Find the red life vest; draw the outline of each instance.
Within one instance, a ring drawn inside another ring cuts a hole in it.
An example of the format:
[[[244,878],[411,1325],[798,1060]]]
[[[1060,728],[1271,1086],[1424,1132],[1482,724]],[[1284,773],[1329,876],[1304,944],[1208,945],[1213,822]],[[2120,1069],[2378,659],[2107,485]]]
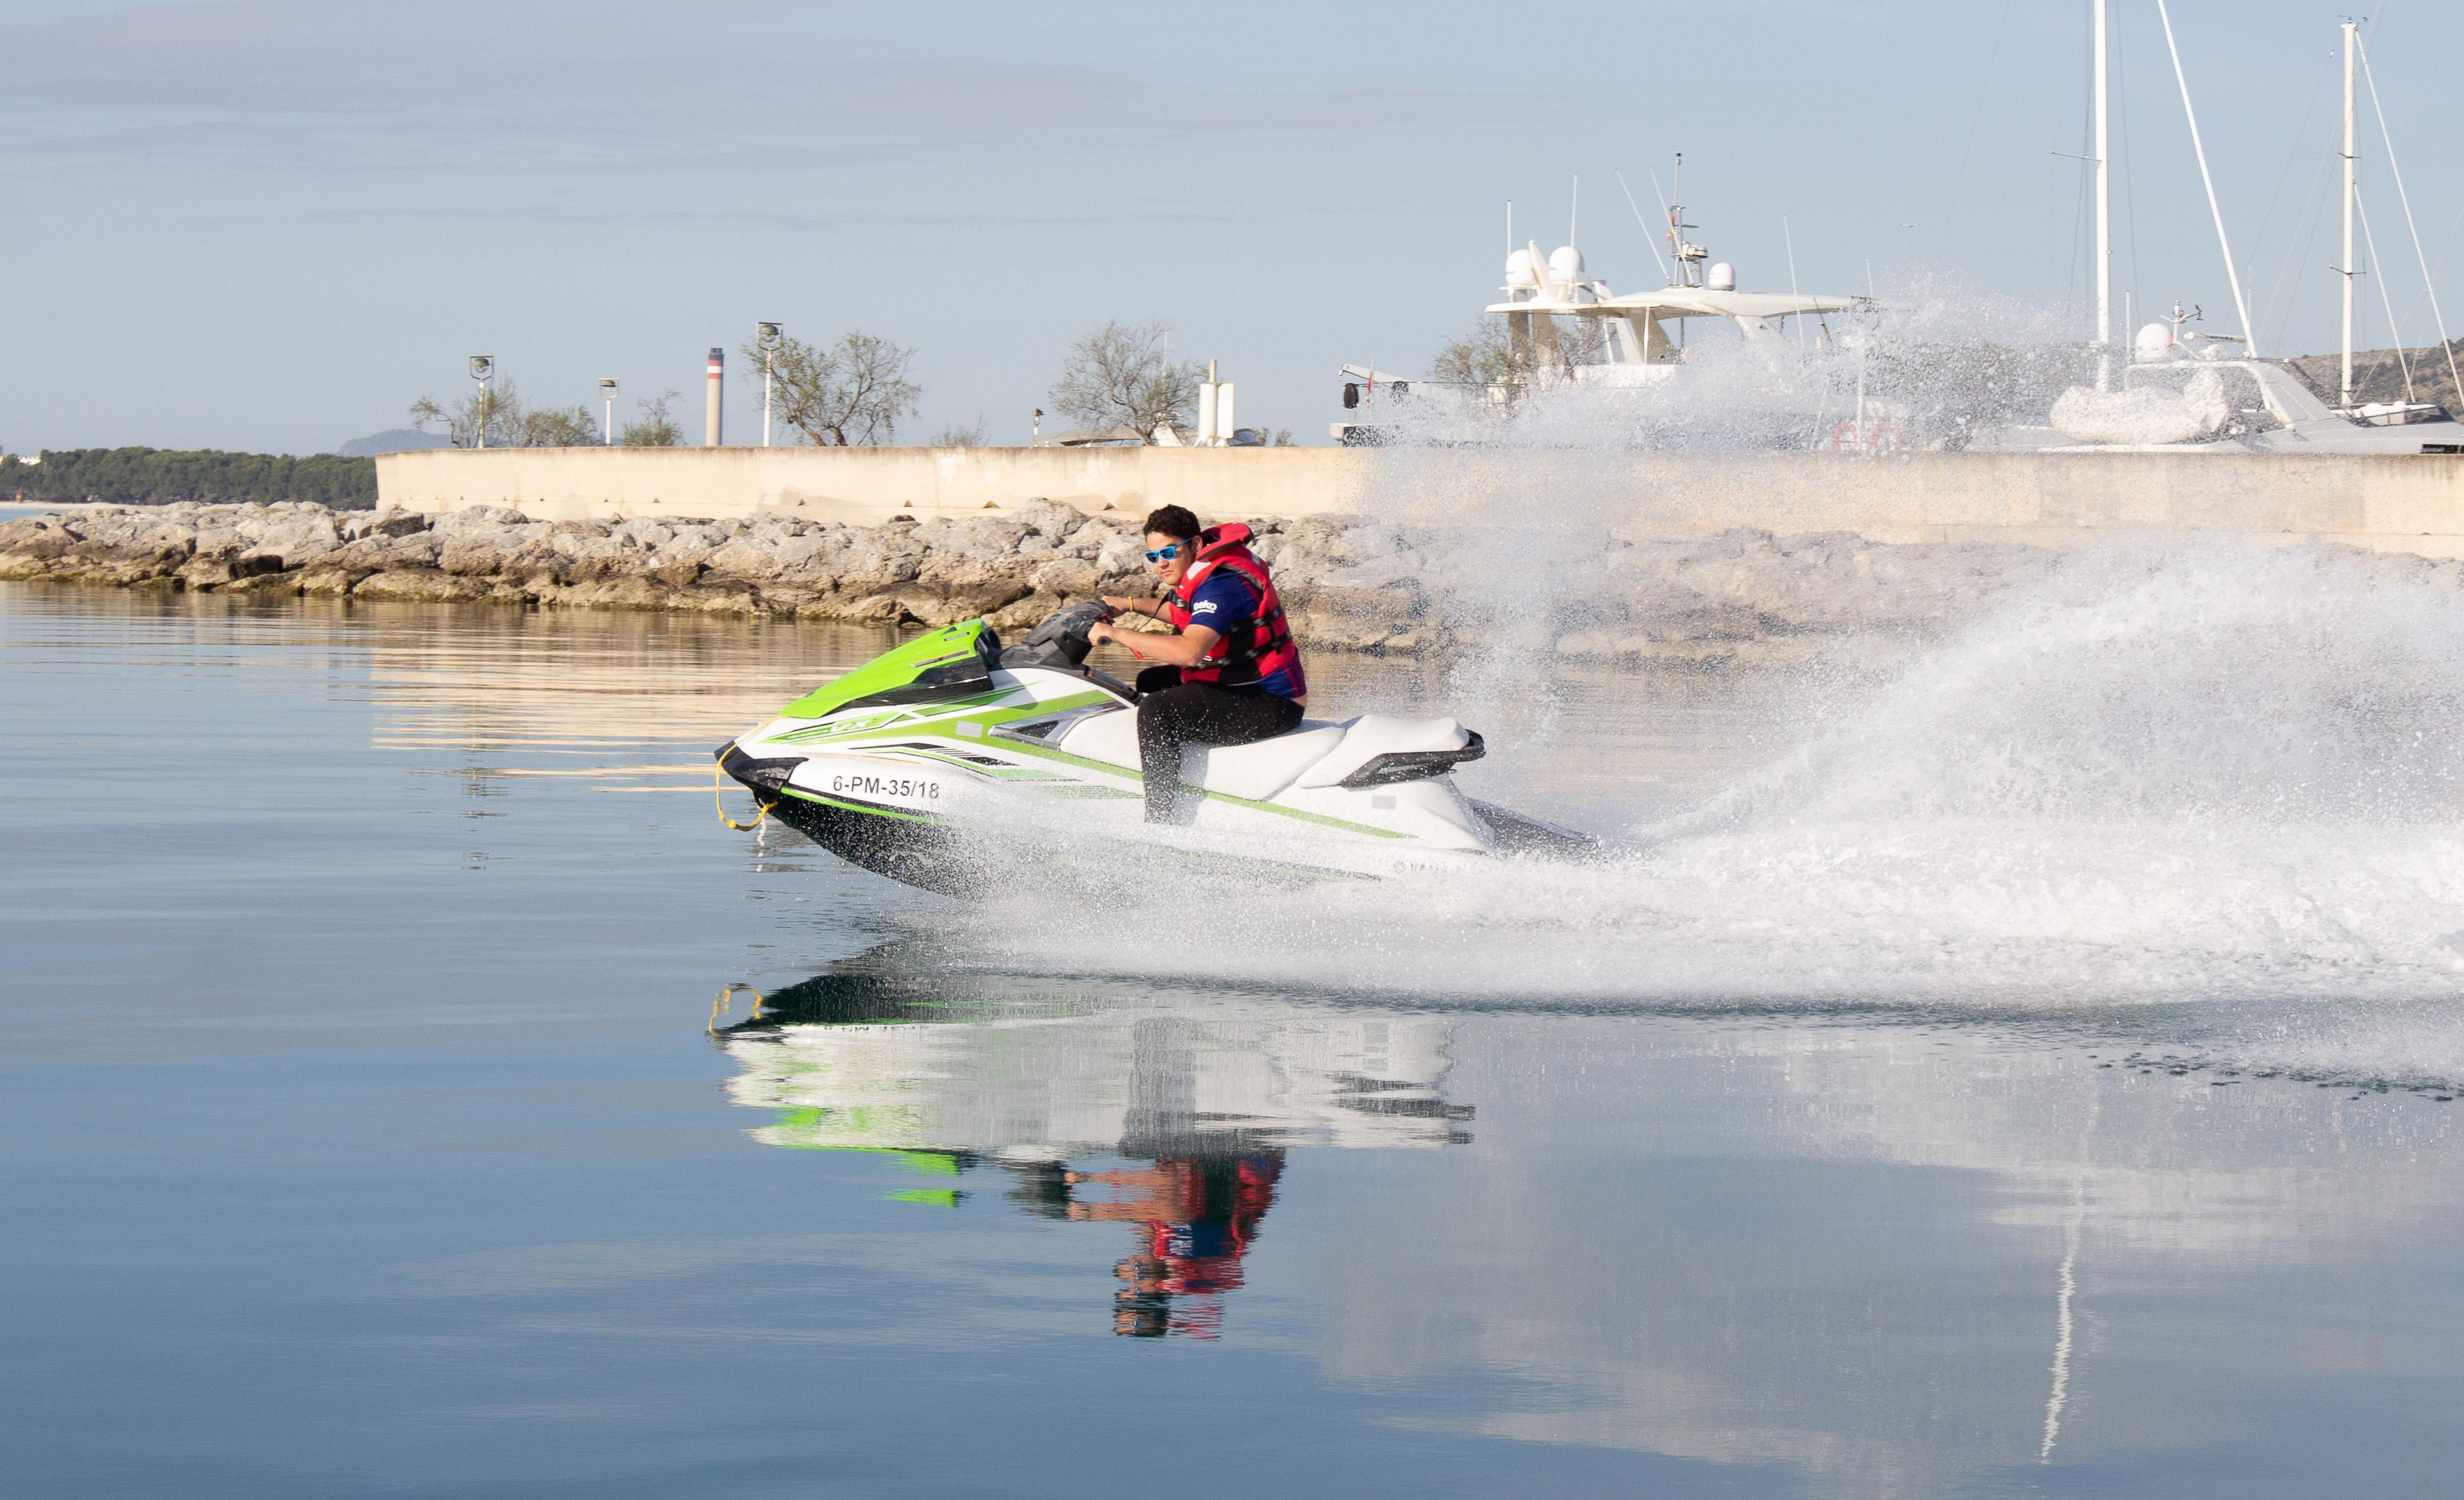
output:
[[[1247,581],[1260,596],[1257,609],[1249,619],[1225,626],[1214,651],[1195,666],[1182,669],[1183,682],[1215,682],[1227,687],[1253,686],[1278,672],[1288,673],[1295,699],[1306,697],[1306,682],[1298,651],[1266,565],[1248,549],[1252,530],[1243,523],[1228,523],[1201,532],[1192,565],[1165,604],[1167,616],[1177,629],[1186,631],[1192,621],[1190,604],[1198,587],[1219,567],[1228,568]]]

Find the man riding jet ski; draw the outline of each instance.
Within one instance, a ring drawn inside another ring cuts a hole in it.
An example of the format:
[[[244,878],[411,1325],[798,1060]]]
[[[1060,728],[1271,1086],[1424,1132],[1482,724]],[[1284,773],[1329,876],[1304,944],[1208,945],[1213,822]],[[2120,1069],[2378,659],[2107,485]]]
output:
[[[1012,878],[1050,879],[1056,868],[1107,869],[1125,851],[1248,876],[1370,877],[1511,853],[1581,854],[1597,847],[1589,837],[1462,796],[1450,771],[1485,752],[1482,739],[1454,720],[1364,716],[1336,723],[1303,718],[1301,668],[1264,566],[1245,551],[1245,527],[1200,532],[1191,518],[1187,528],[1148,538],[1170,599],[1089,602],[1063,609],[1006,651],[983,620],[954,624],[909,642],[787,706],[776,719],[718,749],[719,767],[757,794],[765,810],[853,864],[943,894],[976,894]],[[1133,687],[1084,664],[1097,634],[1161,660]],[[1115,633],[1107,627],[1117,607],[1190,624],[1181,636]],[[1204,622],[1235,612],[1211,578],[1237,578],[1254,597],[1245,619],[1220,632]],[[1179,526],[1169,506],[1150,522]]]
[[[1115,642],[1138,658],[1158,660],[1136,678],[1138,742],[1143,765],[1145,819],[1152,824],[1172,821],[1177,792],[1179,754],[1190,745],[1233,747],[1290,733],[1301,725],[1308,689],[1301,659],[1266,566],[1247,546],[1251,529],[1238,522],[1201,531],[1194,514],[1175,504],[1152,511],[1145,521],[1146,560],[1169,592],[1164,600],[1105,596],[1106,608],[1170,620],[1177,635],[1117,632],[1107,620],[1089,629],[1091,643]]]

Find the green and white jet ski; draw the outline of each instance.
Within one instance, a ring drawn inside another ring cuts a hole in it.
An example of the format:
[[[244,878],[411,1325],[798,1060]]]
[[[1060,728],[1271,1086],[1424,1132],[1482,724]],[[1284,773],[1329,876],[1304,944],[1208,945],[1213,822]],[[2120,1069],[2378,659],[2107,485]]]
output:
[[[1295,732],[1247,745],[1185,751],[1176,821],[1146,823],[1133,688],[1087,665],[1087,628],[1103,616],[1100,605],[1066,608],[1007,651],[981,619],[948,626],[909,642],[786,706],[778,717],[718,749],[718,766],[756,794],[771,815],[853,864],[909,884],[948,894],[978,894],[1008,878],[1071,879],[1126,850],[1245,875],[1367,878],[1511,854],[1579,855],[1597,848],[1590,837],[1463,797],[1450,772],[1485,753],[1482,738],[1451,718],[1408,719],[1372,714],[1342,721],[1305,720]]]

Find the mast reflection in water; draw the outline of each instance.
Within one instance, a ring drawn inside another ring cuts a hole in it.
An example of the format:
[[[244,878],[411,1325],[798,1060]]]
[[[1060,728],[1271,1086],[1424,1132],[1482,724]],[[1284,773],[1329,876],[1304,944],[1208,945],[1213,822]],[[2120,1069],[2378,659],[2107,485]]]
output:
[[[883,1154],[943,1184],[893,1192],[902,1201],[956,1206],[969,1195],[958,1180],[989,1168],[1012,1178],[1005,1196],[1027,1213],[1062,1222],[1120,1224],[1131,1230],[1131,1249],[1114,1262],[1113,1331],[1122,1335],[1216,1337],[1282,1184],[1290,1146],[1434,1148],[1468,1142],[1473,1108],[1445,1096],[1452,1026],[1436,1018],[1354,1015],[1264,1000],[1210,1004],[1201,1020],[1130,998],[954,1000],[945,982],[915,979],[891,949],[769,996],[733,985],[719,995],[719,1012],[732,1012],[738,994],[753,1001],[749,1017],[713,1029],[742,1070],[727,1084],[736,1103],[777,1112],[752,1137],[781,1148]]]

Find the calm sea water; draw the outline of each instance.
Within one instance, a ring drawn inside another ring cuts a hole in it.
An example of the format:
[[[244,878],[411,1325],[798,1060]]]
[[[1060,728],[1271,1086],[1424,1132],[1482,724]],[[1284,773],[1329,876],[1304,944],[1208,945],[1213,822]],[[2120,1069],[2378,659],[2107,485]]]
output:
[[[1785,965],[1753,984],[1678,995],[1643,973],[1677,898],[1498,893],[1443,920],[1470,938],[1442,981],[1416,977],[1428,906],[1324,914],[1264,967],[1210,957],[1199,911],[1080,911],[1060,877],[1037,910],[1057,943],[986,929],[1017,918],[900,890],[777,831],[731,833],[715,819],[708,749],[887,641],[865,632],[649,617],[216,601],[0,585],[0,1466],[10,1494],[350,1495],[2453,1494],[2464,1453],[2464,1157],[2438,1068],[2317,1064],[2319,982],[2034,1001],[1936,982],[1877,998],[1860,974],[1914,972],[1906,942],[1839,938],[1829,981]],[[1596,826],[1652,826],[1786,749],[1802,681],[1569,673],[1552,712],[1438,669],[1326,662],[1321,709],[1495,699],[1487,789]],[[2324,981],[2329,1013],[2398,1037],[2453,1008],[2432,983],[2352,1019]],[[1470,960],[1511,939],[1532,974],[1581,973],[1562,985],[1483,977]]]

